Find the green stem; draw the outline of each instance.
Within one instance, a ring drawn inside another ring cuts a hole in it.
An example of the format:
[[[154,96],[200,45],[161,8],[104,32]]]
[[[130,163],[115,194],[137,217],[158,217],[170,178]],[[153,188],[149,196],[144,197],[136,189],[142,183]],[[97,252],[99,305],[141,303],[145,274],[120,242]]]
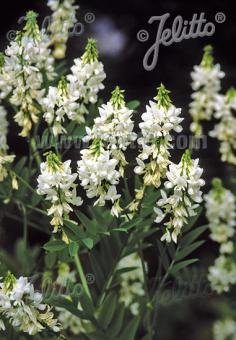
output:
[[[84,290],[87,295],[91,300],[92,302],[92,297],[88,286],[86,278],[84,274],[84,273],[79,256],[78,255],[77,253],[74,258],[75,259],[75,263],[80,277],[82,285]]]
[[[28,232],[28,228],[27,213],[25,208],[23,204],[22,206],[22,210],[23,220],[23,237],[25,249],[27,249]]]
[[[146,316],[147,318],[147,324],[148,338],[146,339],[152,340],[153,331],[152,330],[151,314],[150,305],[151,307],[150,297],[148,287],[148,281],[147,274],[143,252],[141,248],[141,244],[139,241],[139,250],[138,250],[141,261],[143,274],[144,282],[144,286],[146,298],[146,302],[147,312]]]
[[[37,149],[35,138],[31,138],[30,141],[30,148],[32,149],[33,153],[33,154],[35,157],[38,167],[40,167],[41,162],[42,162],[41,158],[39,154],[39,151]]]

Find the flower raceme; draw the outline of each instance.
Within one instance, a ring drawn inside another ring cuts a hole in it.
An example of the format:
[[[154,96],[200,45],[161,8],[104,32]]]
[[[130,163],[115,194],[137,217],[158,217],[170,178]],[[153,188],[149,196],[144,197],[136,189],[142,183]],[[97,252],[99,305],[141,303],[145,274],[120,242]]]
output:
[[[202,136],[202,130],[201,121],[206,120],[210,120],[215,112],[215,102],[221,87],[220,80],[225,76],[224,72],[220,70],[220,64],[214,64],[214,60],[212,54],[213,50],[211,46],[206,46],[204,49],[204,53],[202,61],[199,66],[194,66],[194,70],[191,74],[192,80],[192,88],[194,92],[192,95],[193,100],[190,104],[190,114],[193,120],[190,129],[196,136]]]
[[[69,160],[64,162],[64,163],[60,161],[57,155],[52,152],[48,152],[46,162],[41,163],[40,169],[41,173],[38,178],[38,188],[37,190],[38,194],[47,196],[44,198],[52,203],[51,207],[48,210],[48,215],[53,217],[50,224],[54,227],[53,231],[54,233],[58,232],[63,225],[63,219],[68,217],[69,213],[73,210],[71,206],[79,206],[82,204],[82,200],[77,194],[76,189],[77,185],[74,183],[77,177],[76,173],[73,174],[70,165],[71,161]],[[66,237],[63,232],[63,237],[66,242]]]
[[[171,163],[166,174],[167,180],[164,184],[167,191],[161,190],[161,194],[162,198],[157,202],[157,207],[153,208],[157,216],[154,222],[159,223],[166,217],[169,216],[169,220],[163,224],[166,226],[165,232],[161,239],[171,243],[172,239],[176,244],[178,235],[180,234],[183,227],[188,221],[188,218],[196,215],[196,210],[202,201],[202,193],[201,188],[205,183],[203,179],[201,178],[203,170],[198,165],[199,159],[193,160],[192,161],[189,150],[186,150],[179,164]]]
[[[69,38],[70,30],[75,24],[77,20],[76,19],[76,10],[80,7],[75,5],[74,6],[75,0],[62,0],[64,1],[56,0],[48,0],[47,4],[53,12],[51,18],[50,23],[48,29],[51,43],[54,47],[53,55],[57,59],[61,59],[65,57],[66,51],[66,44]]]
[[[169,150],[172,146],[171,143],[172,139],[171,135],[171,131],[181,132],[182,128],[180,125],[183,119],[179,117],[181,109],[175,107],[171,102],[169,95],[169,91],[162,84],[158,89],[158,95],[154,98],[157,102],[150,101],[146,108],[146,112],[142,114],[142,121],[139,125],[142,136],[138,139],[138,143],[141,147],[141,152],[137,159],[137,165],[134,171],[138,174],[143,176],[144,185],[154,185],[157,189],[161,184],[161,178],[165,178],[167,169],[170,162],[169,159],[170,155]]]
[[[138,315],[139,311],[139,303],[135,301],[135,297],[140,297],[145,295],[144,284],[144,280],[142,264],[141,260],[137,253],[133,253],[129,255],[122,258],[118,264],[118,270],[126,269],[130,268],[130,270],[121,274],[122,277],[120,293],[120,302],[125,304],[125,306],[129,307],[133,315]]]
[[[214,187],[204,196],[206,211],[206,216],[209,222],[209,228],[211,232],[210,236],[213,241],[217,242],[222,245],[228,242],[233,236],[235,232],[236,222],[236,203],[235,198],[232,192],[224,188],[220,179],[215,178],[212,183]]]
[[[51,128],[54,135],[66,133],[66,130],[63,126],[65,119],[74,120],[80,123],[85,121],[84,115],[88,113],[88,110],[86,106],[89,103],[96,103],[98,98],[98,92],[104,88],[102,82],[106,76],[103,69],[103,64],[98,61],[98,53],[95,40],[89,38],[85,52],[82,57],[74,60],[74,64],[71,69],[72,73],[62,78],[59,82],[57,87],[50,86],[47,96],[41,102],[44,112],[44,118]]]
[[[39,30],[36,18],[38,16],[33,12],[31,11],[26,14],[26,24],[22,32],[18,32],[15,40],[11,42],[10,46],[6,49],[5,54],[2,58],[0,76],[1,99],[3,99],[10,95],[10,103],[16,106],[17,112],[14,118],[15,120],[22,129],[20,135],[24,137],[28,136],[33,124],[38,122],[38,115],[40,111],[38,107],[45,93],[45,89],[43,87],[43,71],[48,79],[52,80],[54,76],[54,66],[53,68],[54,59],[51,55],[51,51],[48,46],[50,42],[47,36]]]
[[[223,162],[227,162],[231,164],[236,165],[236,154],[235,156],[236,148],[236,119],[234,113],[236,109],[236,91],[234,88],[230,88],[225,95],[218,95],[215,106],[215,118],[220,120],[215,126],[213,130],[209,132],[209,136],[216,138],[220,143],[220,149],[221,159]]]
[[[217,241],[220,245],[220,254],[216,259],[213,265],[209,269],[208,279],[212,289],[219,293],[225,292],[229,291],[230,286],[236,283],[236,265],[232,255],[234,251],[234,246],[232,238],[235,234],[236,220],[236,203],[235,198],[232,192],[224,188],[220,179],[215,178],[213,181],[213,187],[210,191],[204,198],[205,199],[206,215],[209,222],[209,228],[211,232],[210,236],[212,240]]]
[[[8,129],[7,113],[4,107],[0,105],[0,182],[1,182],[6,178],[8,174],[7,165],[13,162],[13,161],[15,157],[14,155],[8,155],[7,135]]]
[[[120,178],[124,176],[124,168],[127,163],[125,157],[124,152],[131,143],[136,139],[136,135],[133,131],[132,111],[125,106],[123,91],[117,87],[112,93],[111,101],[99,108],[99,117],[95,119],[92,129],[86,128],[87,134],[83,140],[90,143],[89,148],[81,151],[82,158],[78,163],[78,171],[81,184],[86,190],[88,198],[97,197],[95,204],[104,205],[106,200],[111,201],[113,206],[111,211],[113,215],[118,216],[121,209],[119,205],[120,194],[117,194],[116,186],[119,182]]]
[[[49,329],[54,332],[59,332],[60,330],[58,322],[55,318],[50,306],[42,302],[43,298],[41,293],[35,291],[33,284],[28,281],[28,278],[24,277],[15,278],[13,274],[8,273],[3,282],[0,282],[0,315],[7,319],[14,328],[17,328],[21,331],[29,334],[30,335],[35,335],[41,332],[45,329]],[[0,329],[5,329],[4,323],[0,318]]]

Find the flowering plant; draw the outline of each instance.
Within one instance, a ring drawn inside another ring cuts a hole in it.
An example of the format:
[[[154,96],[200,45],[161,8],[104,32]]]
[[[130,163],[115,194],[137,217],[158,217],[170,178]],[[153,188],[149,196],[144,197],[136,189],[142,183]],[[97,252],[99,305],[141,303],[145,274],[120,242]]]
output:
[[[76,21],[76,7],[73,0],[49,0],[48,4],[53,12],[48,31],[40,31],[35,12],[27,12],[25,25],[0,58],[0,169],[1,227],[3,231],[7,223],[17,223],[22,238],[16,239],[13,262],[6,248],[1,250],[0,311],[0,329],[4,339],[11,339],[12,335],[69,339],[154,339],[157,332],[156,316],[160,295],[168,279],[174,280],[180,271],[198,261],[190,255],[205,242],[198,239],[208,227],[196,225],[202,209],[203,170],[189,150],[185,150],[177,163],[172,160],[174,146],[173,133],[181,133],[183,117],[180,108],[175,107],[165,86],[161,84],[139,119],[139,102],[135,100],[126,103],[124,90],[116,86],[107,102],[103,103],[101,96],[106,76],[94,39],[89,39],[82,56],[75,59],[69,71],[63,71],[59,60],[65,57],[68,31]],[[218,292],[227,290],[228,284],[236,283],[235,266],[230,256],[234,248],[230,239],[234,235],[235,217],[235,201],[232,193],[224,189],[219,182],[215,182],[216,190],[206,195],[206,205],[212,239],[221,244],[220,255],[215,264],[209,271],[209,280]],[[208,47],[202,62],[193,75],[194,100],[190,112],[194,120],[192,130],[199,133],[199,122],[205,118],[210,119],[214,113],[213,104],[217,103],[216,116],[221,119],[223,109],[228,112],[211,134],[218,136],[218,130],[227,129],[234,104],[232,91],[223,98],[217,95],[219,80],[223,75],[218,66],[213,67]],[[10,126],[14,126],[22,139],[27,140],[28,156],[21,157],[8,146],[7,135]],[[33,247],[30,238],[35,230],[43,235],[44,243]],[[217,214],[217,205],[224,201],[231,214]],[[226,261],[231,261],[229,270],[219,282],[219,268],[226,271]],[[154,256],[155,272],[151,273],[147,253]],[[6,117],[14,113],[14,123]],[[223,132],[219,136],[219,140],[225,143]],[[70,148],[65,148],[66,143],[70,143]]]

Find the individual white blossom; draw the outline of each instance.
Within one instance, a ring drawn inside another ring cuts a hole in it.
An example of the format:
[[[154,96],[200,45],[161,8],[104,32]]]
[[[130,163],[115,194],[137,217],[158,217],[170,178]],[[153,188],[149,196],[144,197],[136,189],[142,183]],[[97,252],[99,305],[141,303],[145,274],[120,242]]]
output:
[[[82,204],[82,200],[77,194],[76,189],[77,185],[74,183],[77,177],[77,173],[72,173],[71,166],[70,167],[71,161],[70,160],[63,162],[59,160],[58,156],[49,151],[46,162],[41,163],[40,169],[41,173],[37,179],[38,183],[38,188],[37,190],[38,194],[46,196],[45,199],[51,202],[52,206],[48,210],[48,215],[53,217],[50,223],[54,228],[53,232],[57,232],[63,224],[63,219],[68,217],[71,211],[73,211],[72,206],[79,206]],[[64,233],[62,237],[65,237]]]
[[[212,290],[216,291],[219,295],[220,294],[224,292],[228,292],[230,288],[230,286],[236,284],[236,265],[234,261],[230,256],[220,255],[215,261],[214,265],[209,268],[208,279],[211,285]]]
[[[98,60],[98,52],[95,39],[88,39],[88,42],[86,46],[85,51],[81,58],[74,59],[74,64],[71,68],[71,74],[67,75],[67,79],[75,91],[78,91],[80,95],[80,101],[79,99],[80,106],[77,114],[77,118],[78,122],[84,122],[84,115],[88,113],[87,105],[90,103],[95,104],[98,99],[98,94],[100,90],[104,89],[103,81],[106,77],[104,70],[103,64]]]
[[[137,159],[137,165],[134,170],[138,175],[143,175],[144,185],[154,185],[157,189],[161,184],[161,179],[165,177],[166,175],[167,168],[170,162],[169,159],[170,155],[169,151],[172,147],[172,140],[171,133],[172,131],[181,132],[183,127],[179,126],[183,119],[179,117],[181,112],[181,108],[176,108],[171,102],[169,96],[169,92],[162,84],[158,89],[158,94],[154,99],[158,102],[150,101],[146,108],[146,112],[142,114],[142,121],[139,125],[141,132],[141,137],[137,140],[141,148],[141,152]]]
[[[3,315],[11,324],[15,328],[30,335],[34,335],[47,329],[57,332],[60,330],[58,322],[55,318],[50,306],[45,304],[42,302],[43,298],[41,293],[35,291],[33,284],[29,282],[27,277],[21,277],[17,279],[10,273],[8,273],[4,281],[0,283],[0,315]],[[5,327],[3,321],[0,321],[1,327],[3,330]]]
[[[213,189],[210,190],[208,194],[204,196],[205,202],[206,212],[206,216],[209,222],[209,228],[211,232],[210,236],[212,240],[222,244],[227,243],[231,239],[235,232],[236,222],[236,203],[235,198],[232,192],[224,188],[220,179],[213,179]],[[230,243],[229,245],[222,247],[221,250],[227,250],[231,249]]]
[[[11,164],[13,161],[15,157],[14,155],[8,155],[7,133],[8,131],[7,113],[4,107],[0,105],[0,182],[4,180],[7,176],[8,174],[7,165]]]
[[[204,180],[201,178],[203,171],[198,165],[199,159],[192,160],[189,152],[187,149],[178,164],[171,163],[167,172],[167,180],[164,185],[167,191],[161,190],[161,198],[157,203],[157,207],[153,208],[157,216],[154,222],[159,223],[167,216],[169,216],[168,221],[164,223],[166,229],[164,234],[161,239],[171,243],[172,239],[176,244],[178,235],[180,234],[184,224],[188,224],[188,219],[196,214],[196,210],[202,201],[202,193],[201,188],[204,184]]]
[[[190,129],[194,134],[198,136],[202,135],[202,128],[201,124],[202,120],[210,120],[215,112],[215,102],[221,87],[221,80],[225,74],[221,70],[219,64],[214,65],[214,62],[212,54],[212,47],[207,45],[204,49],[204,53],[202,61],[199,66],[194,66],[194,70],[191,74],[192,80],[192,90],[194,91],[191,97],[193,101],[190,104],[190,109],[189,111],[193,121],[190,127]]]
[[[33,124],[38,122],[38,115],[40,111],[39,107],[39,103],[44,95],[45,91],[43,88],[43,71],[49,80],[54,77],[54,71],[53,64],[54,60],[50,53],[49,45],[49,41],[46,35],[39,31],[39,28],[36,19],[37,15],[31,11],[26,14],[26,24],[22,32],[18,32],[16,39],[10,43],[10,46],[6,49],[4,58],[2,55],[2,58],[0,76],[0,98],[3,99],[9,96],[9,102],[16,107],[17,111],[14,117],[15,120],[22,129],[20,135],[24,137],[28,136]]]
[[[48,0],[48,5],[53,12],[50,21],[48,29],[50,35],[51,43],[54,47],[53,54],[55,58],[60,59],[64,58],[66,53],[66,44],[68,40],[70,35],[70,31],[75,25],[77,21],[76,16],[76,12],[79,6],[74,5],[75,0],[62,0],[64,1],[56,0]]]
[[[130,270],[121,274],[121,285],[119,298],[120,302],[124,303],[126,307],[129,307],[133,315],[137,315],[139,311],[139,307],[138,298],[144,296],[145,293],[144,288],[144,281],[142,263],[140,258],[137,253],[133,253],[121,259],[117,267],[118,271],[127,268],[134,268]]]
[[[227,162],[231,164],[236,165],[236,119],[235,115],[236,105],[236,91],[234,88],[230,88],[224,97],[223,95],[218,96],[216,103],[216,107],[215,118],[221,120],[215,125],[213,130],[208,134],[212,137],[216,138],[220,143],[220,148],[219,150],[221,155],[221,159],[223,162]]]
[[[214,322],[213,327],[213,340],[236,340],[236,321],[228,318],[223,320],[218,320]]]

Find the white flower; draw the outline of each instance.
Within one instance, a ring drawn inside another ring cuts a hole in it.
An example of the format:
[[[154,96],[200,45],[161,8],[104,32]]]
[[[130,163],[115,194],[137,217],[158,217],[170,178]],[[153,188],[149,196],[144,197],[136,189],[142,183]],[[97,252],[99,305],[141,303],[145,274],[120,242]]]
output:
[[[54,46],[54,57],[60,59],[65,57],[66,49],[66,44],[68,40],[71,28],[74,27],[77,21],[76,16],[76,10],[80,7],[75,5],[74,6],[75,0],[62,0],[64,1],[56,0],[48,0],[48,5],[53,12],[51,18],[49,26],[49,30],[51,42]]]
[[[150,101],[146,108],[146,112],[142,114],[142,121],[139,125],[142,136],[138,140],[138,142],[141,147],[141,152],[137,159],[137,165],[134,170],[138,175],[143,175],[144,185],[153,185],[158,188],[161,183],[161,178],[165,177],[167,168],[170,162],[169,159],[170,155],[169,150],[172,146],[171,144],[172,138],[170,133],[173,131],[179,132],[183,130],[180,124],[183,119],[179,117],[181,110],[172,105],[169,96],[169,92],[162,84],[158,89],[158,94],[155,98],[157,102]]]
[[[236,109],[236,89],[232,88],[228,90],[225,96],[218,96],[216,107],[215,117],[221,120],[216,124],[213,130],[208,133],[212,137],[217,138],[220,143],[220,147],[221,159],[223,162],[227,162],[231,164],[236,165],[236,119],[234,113]]]
[[[67,263],[61,262],[58,267],[58,275],[56,281],[56,283],[63,287],[67,287],[68,282],[76,283],[76,272],[70,270],[70,266]]]
[[[89,142],[92,140],[101,140],[107,150],[111,150],[112,157],[119,161],[119,168],[122,175],[123,175],[124,167],[127,164],[124,153],[132,142],[136,140],[136,134],[133,130],[134,126],[132,119],[133,110],[130,110],[126,107],[123,93],[124,91],[117,86],[112,93],[112,97],[108,103],[103,105],[99,108],[99,112],[100,116],[94,119],[94,124],[92,129],[86,128],[87,135],[83,138],[85,142]]]
[[[51,311],[51,307],[43,303],[42,302],[43,298],[41,293],[35,292],[33,284],[30,283],[26,277],[15,278],[12,274],[8,273],[4,281],[0,283],[0,314],[4,315],[4,317],[8,319],[12,326],[30,335],[35,335],[45,329],[50,329],[57,333],[60,329],[57,320],[54,319],[54,315]],[[4,325],[1,321],[1,326],[4,330]]]
[[[71,332],[73,335],[77,335],[85,331],[84,327],[83,327],[81,319],[73,314],[67,310],[62,308],[56,307],[56,309],[59,313],[58,316],[58,320],[63,330]]]
[[[77,111],[81,105],[77,102],[79,98],[79,92],[75,91],[71,84],[68,84],[64,77],[59,81],[58,88],[50,86],[47,96],[41,102],[43,109],[45,112],[43,116],[46,121],[52,129],[53,134],[56,136],[59,134],[67,133],[66,129],[63,127],[63,123],[66,117],[71,120],[77,119]]]
[[[133,253],[121,259],[116,269],[134,268],[129,271],[122,273],[121,277],[120,302],[122,302],[131,309],[132,314],[137,315],[139,311],[139,304],[136,297],[144,296],[145,292],[144,291],[144,283],[142,263],[137,253]]]
[[[108,150],[104,150],[100,142],[95,151],[93,146],[89,149],[85,149],[81,151],[82,159],[78,163],[78,171],[79,177],[81,184],[85,189],[88,197],[91,198],[95,197],[98,198],[95,204],[104,205],[106,200],[110,200],[113,204],[121,195],[117,194],[116,186],[119,182],[120,174],[117,169],[118,161],[111,156],[111,152]]]
[[[49,42],[48,38],[41,32],[39,30],[36,19],[37,15],[31,11],[26,14],[26,24],[22,32],[19,32],[15,40],[11,42],[9,47],[5,50],[5,55],[0,74],[0,88],[1,92],[0,96],[1,100],[10,94],[10,103],[17,107],[17,112],[14,118],[15,120],[22,129],[20,135],[24,137],[28,136],[33,124],[37,123],[39,111],[38,105],[44,95],[42,70],[49,80],[54,77],[54,70],[53,65],[54,59],[50,56]]]
[[[234,320],[230,319],[226,319],[222,320],[218,320],[214,323],[213,328],[213,339],[216,340],[236,340],[236,323]]]
[[[41,168],[41,173],[37,179],[38,183],[38,187],[37,191],[39,195],[44,195],[47,197],[45,199],[50,201],[52,205],[48,211],[48,216],[52,215],[53,217],[50,223],[54,226],[54,232],[57,232],[59,228],[63,225],[63,218],[68,218],[69,213],[73,211],[72,206],[80,206],[82,203],[82,199],[77,195],[76,190],[77,185],[74,183],[77,177],[76,173],[73,174],[70,165],[71,161],[61,162],[56,155],[51,152],[49,152],[47,156],[47,162],[41,163],[40,170]]]
[[[232,192],[225,189],[219,179],[213,179],[213,188],[208,194],[204,196],[205,201],[206,213],[207,218],[209,222],[209,228],[211,232],[210,236],[212,240],[213,240],[221,244],[227,243],[234,234],[236,225],[236,203],[235,198]],[[221,247],[221,252],[225,249],[228,253],[230,247]]]
[[[167,172],[167,180],[165,184],[166,189],[171,191],[167,194],[164,190],[161,190],[161,194],[162,198],[157,202],[157,207],[153,209],[157,215],[155,222],[160,223],[168,214],[170,217],[169,221],[164,223],[166,227],[165,233],[160,240],[165,240],[169,243],[172,239],[176,244],[177,240],[177,237],[180,233],[183,226],[188,222],[188,218],[194,216],[196,213],[196,209],[202,200],[202,193],[201,188],[204,184],[204,180],[201,178],[203,170],[198,166],[198,159],[194,160],[191,159],[189,151],[187,150],[182,157],[180,163],[176,165],[171,163]]]
[[[236,265],[232,258],[227,256],[221,255],[215,260],[215,261],[214,265],[209,268],[209,270],[208,279],[211,285],[211,288],[217,292],[219,294],[230,291],[229,290],[231,285],[236,284]]]
[[[77,115],[77,119],[79,122],[84,121],[84,115],[88,113],[87,104],[91,103],[94,104],[98,101],[98,92],[104,88],[103,81],[106,77],[104,70],[103,64],[98,61],[98,53],[95,39],[89,39],[85,49],[85,53],[81,57],[74,60],[74,64],[71,68],[71,74],[67,75],[67,79],[75,91],[77,91],[80,95],[80,106]]]
[[[40,101],[44,111],[43,117],[52,129],[54,135],[62,134],[67,132],[63,125],[66,118],[70,120],[76,120],[78,123],[85,122],[84,115],[88,113],[87,104],[97,102],[98,92],[104,88],[102,82],[105,78],[105,74],[103,70],[103,65],[98,60],[98,53],[96,43],[93,39],[89,39],[85,52],[81,58],[75,59],[74,64],[71,69],[72,73],[66,76],[66,80],[63,76],[59,82],[57,88],[50,86],[47,96]]]
[[[8,149],[7,138],[8,127],[7,116],[6,118],[7,113],[4,107],[0,105],[0,182],[4,180],[6,178],[8,174],[7,165],[13,162],[13,161],[15,157],[14,155],[8,155],[7,153]]]
[[[90,143],[89,149],[81,151],[82,159],[78,163],[78,171],[82,186],[86,189],[88,198],[99,197],[94,204],[104,205],[106,200],[111,201],[113,205],[111,210],[111,214],[118,217],[122,210],[119,204],[119,199],[121,195],[117,193],[116,185],[118,185],[120,179],[124,174],[124,168],[127,163],[125,157],[124,153],[129,145],[136,139],[136,135],[133,131],[134,124],[131,116],[133,111],[128,109],[125,105],[123,91],[117,86],[113,92],[110,101],[99,109],[100,117],[96,118],[92,129],[86,128],[87,134],[83,140]]]
[[[194,66],[194,70],[191,74],[192,80],[192,88],[194,92],[191,96],[193,100],[190,104],[190,115],[192,116],[193,122],[190,127],[191,131],[198,136],[202,135],[202,131],[201,120],[210,120],[215,110],[215,103],[221,86],[220,81],[225,75],[220,69],[220,64],[213,65],[212,46],[205,46],[203,58],[201,64],[198,66]]]

